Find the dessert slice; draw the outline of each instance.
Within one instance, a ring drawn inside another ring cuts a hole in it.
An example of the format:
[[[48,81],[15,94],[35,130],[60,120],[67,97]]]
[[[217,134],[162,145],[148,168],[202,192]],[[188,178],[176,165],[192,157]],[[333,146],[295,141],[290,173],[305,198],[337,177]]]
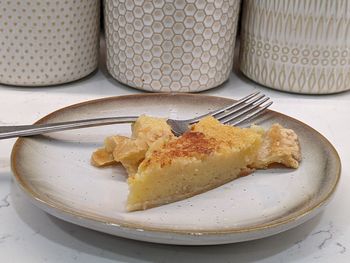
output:
[[[297,136],[293,130],[285,128],[278,124],[272,125],[270,129],[266,131],[259,126],[243,129],[222,124],[212,117],[206,117],[191,127],[188,132],[179,137],[173,135],[170,128],[164,119],[145,116],[141,116],[132,127],[132,137],[114,136],[106,138],[104,147],[93,153],[91,162],[96,166],[120,163],[125,167],[128,173],[129,194],[127,202],[127,210],[131,211],[145,209],[183,199],[206,191],[221,185],[238,177],[249,173],[255,169],[267,169],[271,164],[279,163],[287,167],[297,168],[301,159],[300,148]]]
[[[191,130],[179,137],[165,138],[161,138],[152,144],[146,154],[145,158],[139,166],[136,174],[132,175],[128,178],[129,190],[129,194],[127,202],[127,210],[130,211],[144,209],[184,199],[217,187],[234,179],[246,172],[249,165],[254,162],[262,141],[262,134],[258,131],[254,129],[243,129],[222,124],[212,117],[206,117],[196,124],[192,126]]]

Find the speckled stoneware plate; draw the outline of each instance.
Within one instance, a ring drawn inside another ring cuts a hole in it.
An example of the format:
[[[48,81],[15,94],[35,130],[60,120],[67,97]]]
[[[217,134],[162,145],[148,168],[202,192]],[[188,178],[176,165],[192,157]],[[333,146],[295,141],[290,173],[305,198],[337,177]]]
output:
[[[301,224],[322,210],[334,192],[340,176],[340,162],[337,152],[323,136],[305,124],[277,112],[269,111],[256,122],[265,127],[277,122],[295,130],[299,136],[302,149],[303,158],[299,169],[295,170],[279,168],[256,172],[248,176],[233,181],[215,189],[188,199],[148,210],[128,213],[124,210],[128,190],[125,171],[119,166],[100,169],[90,166],[90,154],[101,145],[105,137],[114,134],[130,135],[130,125],[115,125],[55,133],[47,135],[18,139],[12,153],[12,167],[16,181],[33,202],[47,212],[62,219],[82,226],[122,237],[159,243],[191,245],[224,244],[261,238],[281,232]],[[188,118],[231,103],[231,99],[201,95],[179,94],[147,94],[115,97],[86,102],[61,109],[41,119],[38,123],[44,123],[96,117],[101,117],[145,114],[173,118]]]

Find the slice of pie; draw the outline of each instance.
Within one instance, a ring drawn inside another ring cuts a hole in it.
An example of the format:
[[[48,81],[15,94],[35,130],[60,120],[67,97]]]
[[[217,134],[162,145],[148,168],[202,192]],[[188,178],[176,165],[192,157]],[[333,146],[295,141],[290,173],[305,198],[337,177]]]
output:
[[[132,138],[116,136],[110,137],[104,147],[93,154],[93,163],[98,166],[96,159],[104,154],[99,163],[104,164],[110,163],[111,157],[116,162],[121,162],[128,171],[129,194],[127,201],[127,210],[132,211],[145,209],[181,200],[212,189],[251,172],[256,168],[268,168],[270,164],[280,163],[288,167],[297,168],[300,160],[300,149],[297,137],[294,131],[284,128],[276,123],[266,133],[261,127],[255,127],[243,129],[222,124],[212,117],[207,117],[192,126],[189,131],[179,137],[173,136],[169,127],[163,119],[142,116],[133,127]]]

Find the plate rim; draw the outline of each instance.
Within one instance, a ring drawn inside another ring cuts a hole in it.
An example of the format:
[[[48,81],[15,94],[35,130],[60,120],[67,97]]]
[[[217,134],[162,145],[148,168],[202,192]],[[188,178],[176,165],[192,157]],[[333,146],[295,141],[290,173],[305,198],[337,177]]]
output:
[[[209,236],[225,234],[233,234],[252,233],[258,231],[263,231],[294,223],[306,217],[314,211],[326,205],[335,192],[339,183],[341,175],[341,159],[335,147],[331,144],[329,140],[316,130],[303,122],[282,113],[268,109],[267,111],[273,113],[278,114],[317,134],[329,147],[336,161],[336,168],[335,181],[330,190],[319,202],[308,208],[301,210],[301,212],[294,215],[283,220],[277,218],[270,223],[264,223],[246,227],[221,229],[183,229],[161,228],[150,226],[146,226],[139,223],[129,223],[114,218],[98,216],[87,212],[82,213],[59,204],[53,201],[48,197],[44,198],[38,194],[26,184],[22,178],[24,175],[19,173],[16,166],[16,158],[18,153],[26,138],[24,137],[18,138],[14,144],[11,154],[11,164],[12,174],[20,187],[28,196],[41,204],[51,209],[57,210],[75,218],[82,218],[86,220],[90,220],[96,223],[111,226],[132,230],[143,231],[158,233],[167,233],[183,235],[203,236],[204,235]],[[116,96],[112,96],[89,100],[69,105],[58,109],[46,115],[33,124],[38,124],[43,123],[62,111],[87,105],[106,101],[125,100],[132,98],[151,97],[161,96],[166,97],[199,97],[211,99],[226,100],[234,102],[236,100],[226,97],[200,94],[184,93],[148,93],[144,94],[136,94]]]

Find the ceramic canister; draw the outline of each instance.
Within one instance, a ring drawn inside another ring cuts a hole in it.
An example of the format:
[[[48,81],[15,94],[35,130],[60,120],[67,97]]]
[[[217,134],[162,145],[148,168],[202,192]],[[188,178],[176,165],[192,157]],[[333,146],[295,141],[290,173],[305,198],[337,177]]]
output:
[[[109,72],[116,80],[133,87],[149,91],[172,92],[193,92],[205,90],[218,86],[228,79],[232,68],[234,48],[240,0],[176,0],[172,1],[166,0],[105,0],[105,17],[107,56],[107,67]]]
[[[83,77],[95,70],[98,64],[100,0],[20,0],[0,0],[0,83],[13,85],[30,86],[38,86],[59,84],[69,82]]]
[[[319,0],[262,0],[258,1],[252,0],[245,0],[243,6],[243,15],[241,33],[240,68],[244,74],[256,82],[269,87],[290,92],[316,94],[334,93],[350,89],[350,1],[342,0],[323,1]]]

